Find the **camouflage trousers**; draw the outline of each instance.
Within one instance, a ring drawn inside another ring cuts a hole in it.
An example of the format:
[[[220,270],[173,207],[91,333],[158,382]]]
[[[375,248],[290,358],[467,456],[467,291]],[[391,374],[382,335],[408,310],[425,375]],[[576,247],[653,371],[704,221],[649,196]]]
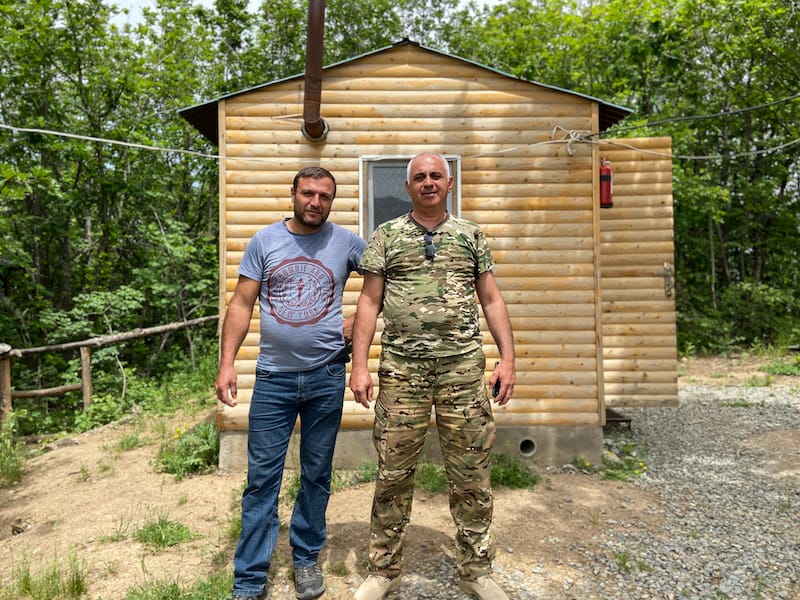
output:
[[[456,556],[459,576],[466,579],[475,579],[490,572],[495,550],[491,529],[493,502],[490,480],[490,455],[496,431],[484,377],[485,358],[481,349],[467,355],[435,359],[413,359],[383,351],[379,371],[379,392],[375,408],[373,439],[378,455],[378,469],[371,515],[369,557],[371,572],[392,578],[400,573],[402,561],[402,543],[411,514],[415,471],[431,420],[431,408],[435,407],[435,419],[443,461],[449,484],[449,506],[456,528]]]

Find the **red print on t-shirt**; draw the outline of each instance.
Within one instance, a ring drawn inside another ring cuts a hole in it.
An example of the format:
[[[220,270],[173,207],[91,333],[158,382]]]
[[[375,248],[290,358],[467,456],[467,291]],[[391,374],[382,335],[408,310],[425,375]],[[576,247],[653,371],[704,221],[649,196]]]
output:
[[[283,260],[271,273],[267,281],[267,299],[271,313],[278,322],[298,327],[317,323],[326,315],[333,300],[335,287],[333,273],[318,260],[301,257]]]

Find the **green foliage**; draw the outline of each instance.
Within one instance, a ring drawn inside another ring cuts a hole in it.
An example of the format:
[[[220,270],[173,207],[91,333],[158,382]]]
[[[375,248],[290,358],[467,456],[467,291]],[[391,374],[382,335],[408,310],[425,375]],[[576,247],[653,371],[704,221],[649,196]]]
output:
[[[180,409],[199,410],[213,402],[208,383],[213,380],[216,369],[216,344],[211,339],[196,347],[194,359],[184,355],[175,356],[162,377],[144,377],[129,369],[93,373],[94,394],[92,403],[86,411],[81,410],[82,401],[79,393],[71,393],[62,397],[32,400],[21,399],[14,402],[19,415],[18,422],[19,435],[27,435],[68,431],[86,431],[124,417],[134,412],[145,414],[168,414]]]
[[[615,429],[611,435],[606,437],[606,447],[602,461],[602,466],[599,470],[605,479],[623,481],[640,477],[646,473],[647,467],[645,462],[646,448],[637,444],[630,431],[626,430]]]
[[[371,482],[376,480],[377,474],[377,464],[371,461],[369,461],[357,466],[356,471],[356,477],[359,482]]]
[[[170,520],[167,515],[159,515],[156,519],[147,523],[142,527],[133,532],[133,538],[137,541],[147,546],[152,550],[162,550],[186,541],[197,538],[198,534],[193,534],[188,527],[178,522]]]
[[[426,462],[420,462],[417,466],[414,483],[415,489],[426,491],[432,493],[443,493],[447,491],[449,487],[444,468],[440,465]]]
[[[635,113],[610,134],[672,136],[674,151],[675,261],[679,348],[683,351],[690,347],[703,352],[721,352],[765,341],[779,344],[797,343],[800,326],[798,291],[800,287],[800,227],[797,132],[793,128],[800,114],[793,74],[800,69],[793,36],[800,25],[800,14],[789,0],[770,2],[747,0],[717,2],[650,0],[633,4],[626,0],[609,0],[587,3],[574,0],[516,0],[485,8],[480,19],[462,12],[463,23],[453,34],[450,48],[457,54],[522,77],[590,95],[631,107]],[[747,298],[755,300],[755,310],[750,310]]]
[[[769,374],[775,376],[781,375],[784,376],[796,376],[800,377],[800,356],[796,355],[785,359],[772,362],[763,367],[762,369]]]
[[[214,423],[202,422],[190,431],[185,431],[179,428],[174,433],[172,439],[163,441],[156,458],[156,464],[159,471],[173,474],[178,480],[188,475],[207,473],[215,470],[219,456],[219,435]]]
[[[85,596],[88,591],[88,583],[89,573],[85,564],[75,555],[70,555],[66,567],[56,560],[37,571],[32,571],[28,559],[24,558],[20,566],[14,568],[14,583],[8,586],[0,587],[0,599],[13,599],[25,598],[31,600],[62,600],[77,599]]]
[[[230,596],[230,591],[232,587],[232,572],[226,570],[213,572],[207,580],[199,581],[185,588],[175,582],[163,580],[155,580],[141,585],[129,591],[122,600],[227,600]]]
[[[364,483],[371,483],[375,481],[377,476],[377,464],[372,461],[368,461],[357,466],[355,470],[338,470],[334,468],[332,475],[331,489],[332,493],[343,489],[360,485]]]
[[[14,413],[10,411],[0,423],[0,488],[12,486],[21,480],[24,472],[25,458],[21,447],[16,438],[16,417]]]
[[[533,489],[539,482],[542,478],[538,474],[532,473],[528,467],[522,462],[504,454],[493,454],[491,461],[491,481],[493,487],[505,487],[515,489]]]
[[[144,8],[142,21],[117,27],[111,20],[117,10],[107,1],[32,0],[8,3],[0,11],[0,76],[3,123],[13,127],[60,131],[80,138],[0,128],[0,316],[0,340],[20,348],[171,322],[217,311],[218,165],[207,142],[176,112],[180,108],[304,72],[307,3],[296,0],[263,0],[255,11],[246,0],[226,0],[209,7],[190,0],[163,2]],[[800,64],[794,36],[800,27],[800,14],[792,0],[646,1],[513,0],[486,5],[445,0],[332,0],[327,3],[324,61],[330,64],[382,48],[405,37],[507,73],[631,107],[634,114],[608,134],[616,136],[670,136],[673,142],[676,299],[680,351],[724,352],[754,344],[786,345],[800,343],[800,193],[796,123],[800,122],[796,85]],[[194,361],[217,332],[211,328],[194,329],[95,351],[92,358],[98,396],[116,396],[124,413],[130,376],[161,378],[182,355]],[[77,355],[38,354],[14,361],[13,381],[20,389],[48,387],[77,381]],[[79,399],[76,395],[22,409],[50,432],[67,426]],[[120,140],[151,148],[102,142],[94,139]]]
[[[800,316],[800,297],[795,298],[791,291],[778,289],[768,285],[748,282],[738,282],[726,288],[720,301],[722,317],[747,344],[769,344],[781,342],[781,332],[788,331]]]
[[[87,409],[75,414],[74,423],[68,428],[80,432],[87,431],[111,422],[118,420],[129,411],[130,405],[122,402],[116,397],[109,395],[103,395],[99,396],[93,396],[92,403]]]

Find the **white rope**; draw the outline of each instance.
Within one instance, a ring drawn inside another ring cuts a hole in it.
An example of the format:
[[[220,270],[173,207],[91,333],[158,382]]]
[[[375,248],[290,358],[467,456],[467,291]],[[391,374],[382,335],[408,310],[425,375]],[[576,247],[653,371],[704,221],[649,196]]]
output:
[[[568,155],[573,156],[575,152],[574,144],[579,143],[598,145],[603,144],[627,148],[645,154],[683,160],[717,160],[749,157],[765,155],[780,151],[800,143],[800,138],[768,148],[744,152],[712,155],[684,155],[661,152],[641,148],[615,140],[596,140],[597,134],[568,130],[557,124],[550,136],[556,138],[556,134],[561,134],[559,138],[538,142],[529,145],[501,148],[495,151],[462,156],[466,159],[507,155],[519,149],[523,149],[538,145],[557,144],[561,143],[566,144]],[[20,132],[41,134],[130,147],[147,150],[182,154],[215,160],[227,160],[262,161],[267,162],[273,159],[254,157],[223,157],[219,155],[184,149],[168,148],[124,141],[68,133],[44,129],[20,127],[0,124],[0,128],[9,130],[16,134]]]
[[[124,141],[74,134],[43,129],[19,127],[4,124],[0,124],[0,128],[10,130],[16,134],[20,132],[41,134],[88,141],[118,145],[148,150],[185,154],[203,158],[220,159],[220,155],[209,154],[190,150],[182,149],[166,148]]]

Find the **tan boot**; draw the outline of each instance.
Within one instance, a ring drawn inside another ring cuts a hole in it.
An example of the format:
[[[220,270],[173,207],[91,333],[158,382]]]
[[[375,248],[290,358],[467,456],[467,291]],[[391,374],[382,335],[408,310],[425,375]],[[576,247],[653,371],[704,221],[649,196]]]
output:
[[[476,581],[462,579],[459,584],[461,590],[480,600],[508,600],[508,596],[492,579],[489,575],[479,577]]]
[[[399,586],[401,578],[399,576],[392,579],[377,575],[370,575],[363,582],[355,594],[354,600],[381,600],[390,592],[396,590]]]

